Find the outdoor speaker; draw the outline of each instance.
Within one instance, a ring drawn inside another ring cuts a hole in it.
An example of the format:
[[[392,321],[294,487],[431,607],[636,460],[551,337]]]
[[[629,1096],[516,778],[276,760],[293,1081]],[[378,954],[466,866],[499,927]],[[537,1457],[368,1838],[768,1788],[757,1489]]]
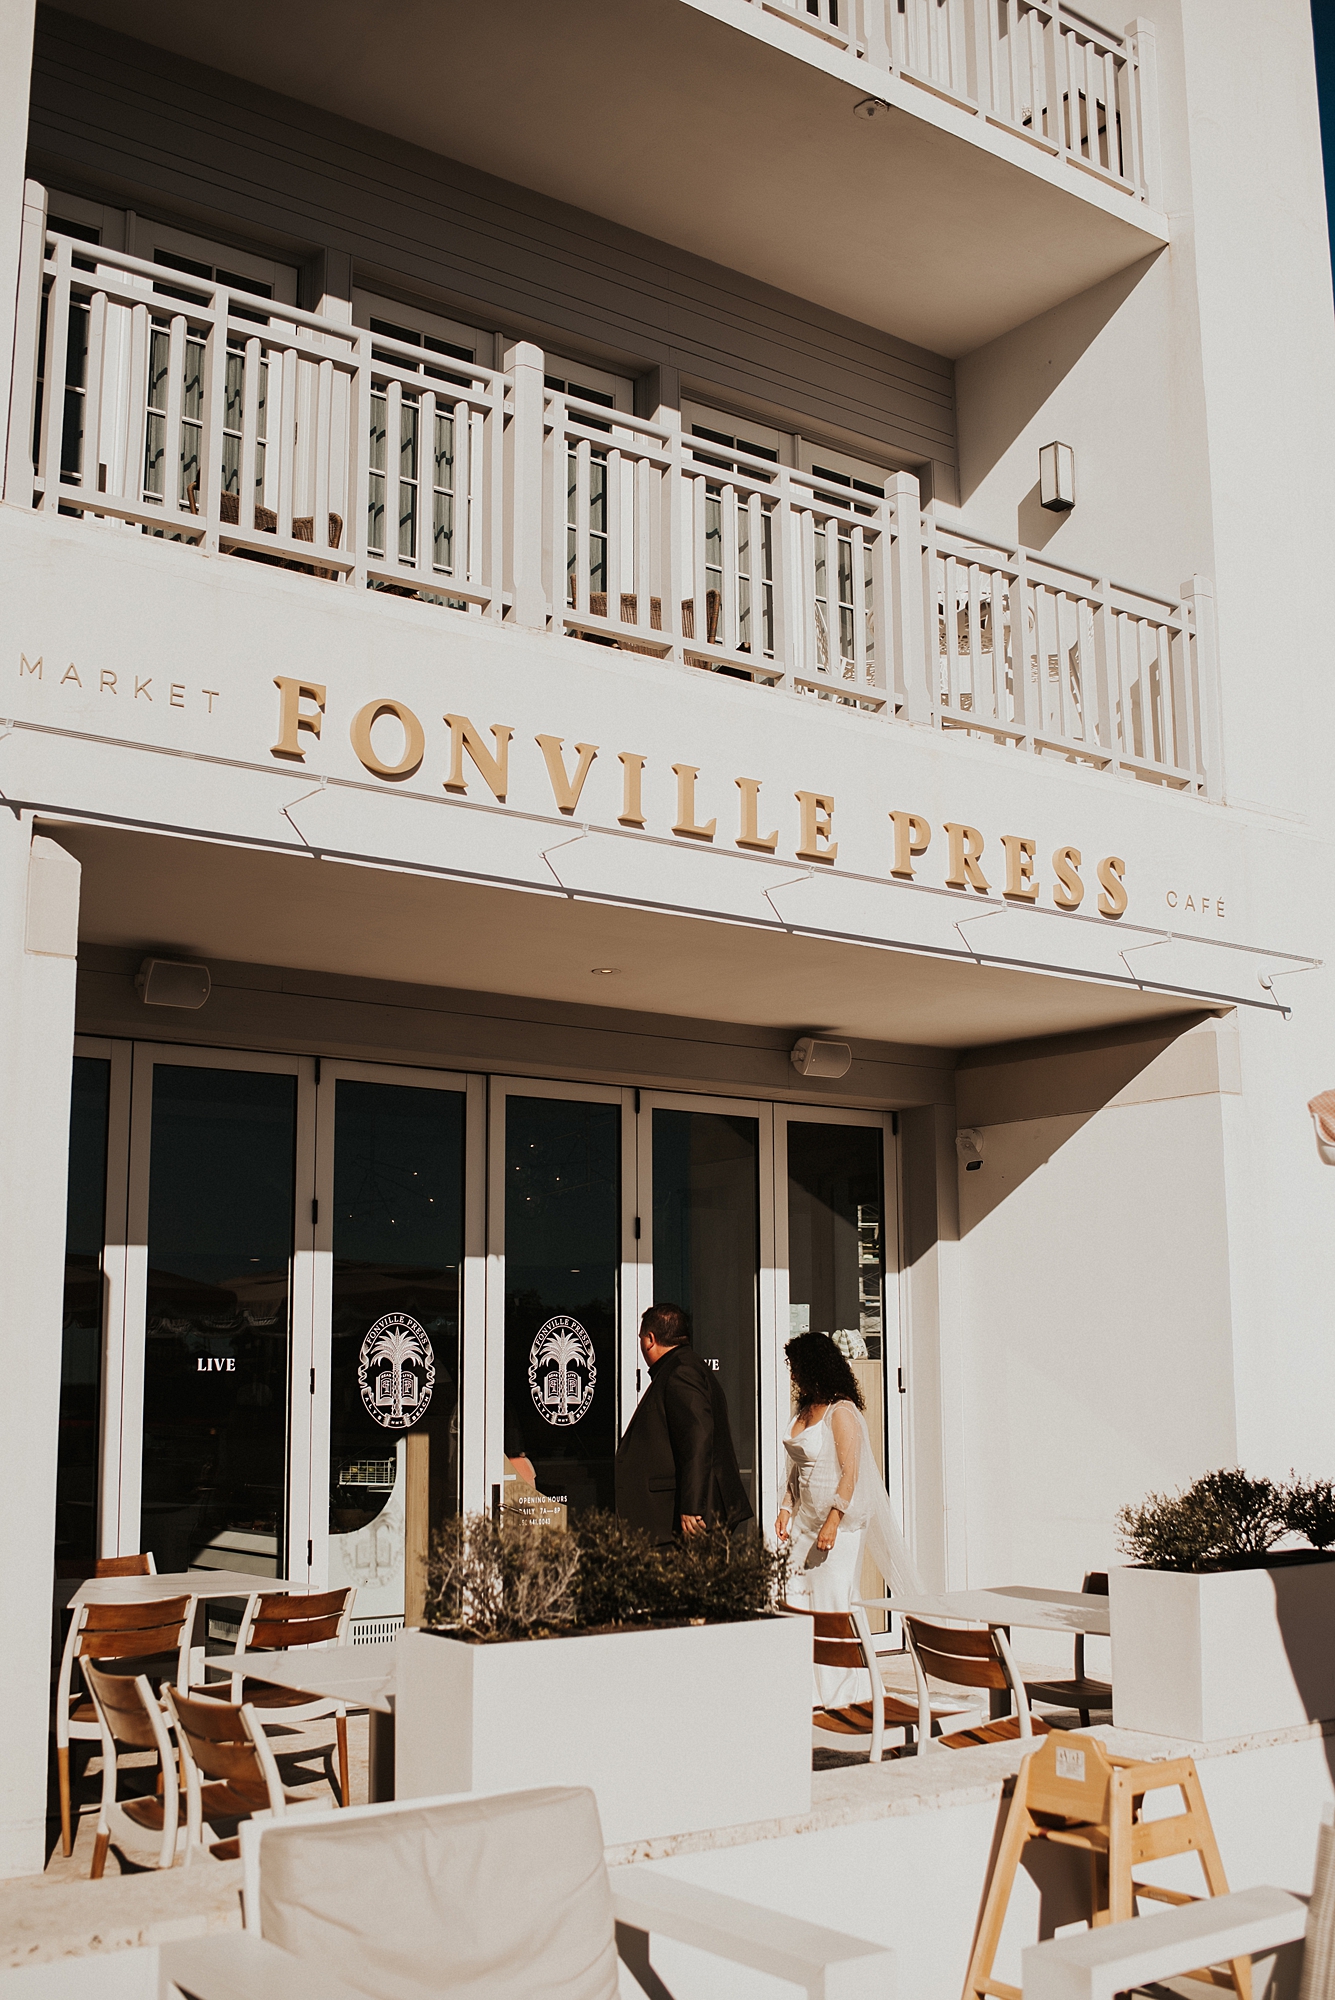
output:
[[[850,1068],[852,1059],[850,1046],[842,1042],[807,1036],[798,1040],[791,1050],[790,1059],[794,1068],[803,1076],[831,1079],[843,1077]]]
[[[148,958],[142,962],[135,980],[136,988],[144,1004],[194,1010],[201,1008],[210,997],[211,979],[208,967],[201,963]]]

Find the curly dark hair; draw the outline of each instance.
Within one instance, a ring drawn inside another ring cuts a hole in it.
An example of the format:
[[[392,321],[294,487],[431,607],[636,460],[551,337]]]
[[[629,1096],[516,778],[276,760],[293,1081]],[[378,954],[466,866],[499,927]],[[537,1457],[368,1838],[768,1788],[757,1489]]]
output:
[[[859,1410],[866,1410],[863,1394],[847,1359],[827,1333],[806,1332],[795,1336],[786,1343],[784,1350],[801,1409],[807,1409],[818,1403],[833,1403],[844,1400],[852,1401]]]

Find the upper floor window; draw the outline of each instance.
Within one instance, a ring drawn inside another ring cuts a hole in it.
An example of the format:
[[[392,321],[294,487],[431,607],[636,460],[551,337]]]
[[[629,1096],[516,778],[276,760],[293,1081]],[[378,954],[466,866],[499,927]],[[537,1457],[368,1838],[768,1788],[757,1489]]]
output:
[[[491,331],[358,288],[353,293],[353,323],[383,337],[421,350],[424,357],[433,353],[445,358],[491,367],[496,363],[497,338]],[[395,356],[396,365],[408,365],[403,356]]]
[[[219,244],[193,234],[137,217],[134,226],[135,243],[133,254],[149,262],[243,293],[289,305],[297,304],[297,267],[283,262]],[[170,296],[173,289],[165,283],[154,288]]]
[[[626,413],[633,413],[634,387],[632,378],[616,374],[573,361],[549,350],[545,354],[545,385],[549,390]]]
[[[682,404],[682,428],[686,436],[793,468],[853,490],[881,497],[891,467],[811,440],[798,432],[783,430],[687,399]]]

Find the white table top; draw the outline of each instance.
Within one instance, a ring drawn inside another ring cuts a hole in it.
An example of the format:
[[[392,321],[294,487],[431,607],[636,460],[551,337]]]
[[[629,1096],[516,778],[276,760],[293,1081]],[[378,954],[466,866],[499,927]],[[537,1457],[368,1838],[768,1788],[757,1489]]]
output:
[[[879,1601],[898,1612],[934,1619],[1107,1636],[1110,1630],[1108,1597],[1091,1593],[1065,1592],[1018,1585],[999,1588],[948,1592],[935,1595],[906,1594]]]
[[[193,1569],[189,1571],[143,1576],[94,1577],[82,1581],[69,1599],[70,1605],[147,1602],[187,1595],[199,1598],[248,1597],[256,1591],[285,1591],[291,1587],[287,1579],[260,1577],[248,1572],[207,1569]]]
[[[392,1712],[395,1689],[396,1646],[393,1642],[376,1644],[295,1649],[283,1652],[210,1655],[205,1663],[210,1670],[227,1672],[242,1671],[250,1678],[290,1687],[316,1697],[341,1700],[349,1704],[388,1713]]]

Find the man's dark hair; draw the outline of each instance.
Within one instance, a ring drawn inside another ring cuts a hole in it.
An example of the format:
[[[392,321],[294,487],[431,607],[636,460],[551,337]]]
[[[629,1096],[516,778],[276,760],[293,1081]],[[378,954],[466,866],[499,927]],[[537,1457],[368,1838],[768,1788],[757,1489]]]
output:
[[[673,1302],[660,1302],[650,1307],[642,1317],[641,1330],[651,1336],[657,1345],[672,1347],[691,1342],[690,1319],[683,1308]]]
[[[863,1394],[848,1361],[832,1339],[826,1333],[808,1332],[793,1337],[785,1345],[785,1353],[800,1407],[809,1408],[818,1403],[832,1404],[843,1400],[852,1401],[859,1410],[866,1409]]]

